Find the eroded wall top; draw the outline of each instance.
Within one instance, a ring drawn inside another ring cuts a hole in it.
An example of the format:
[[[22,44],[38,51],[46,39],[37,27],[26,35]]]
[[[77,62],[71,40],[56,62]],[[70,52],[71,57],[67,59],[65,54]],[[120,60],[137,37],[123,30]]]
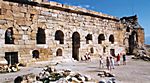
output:
[[[50,1],[49,3],[47,0],[4,0],[2,1],[7,1],[19,3],[26,4],[34,6],[38,6],[47,8],[52,9],[63,11],[71,13],[75,13],[79,14],[84,15],[95,17],[106,19],[112,20],[119,21],[119,18],[105,14],[98,12],[90,10],[84,9],[86,8],[81,8],[76,6],[72,6],[66,5],[59,3]]]

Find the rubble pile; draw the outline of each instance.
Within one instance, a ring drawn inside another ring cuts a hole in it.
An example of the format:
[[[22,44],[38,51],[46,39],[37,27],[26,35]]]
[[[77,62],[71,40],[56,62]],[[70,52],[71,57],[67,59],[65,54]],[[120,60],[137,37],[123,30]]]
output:
[[[100,74],[99,72],[98,76],[103,77],[116,77],[114,75],[107,71],[100,71]]]
[[[39,82],[37,83],[71,83],[69,82],[74,83],[82,83],[89,82],[96,83],[95,80],[94,81],[91,77],[83,75],[79,73],[73,72],[70,70],[62,70],[58,71],[54,68],[50,67],[46,67],[41,71],[43,72],[38,73],[40,74],[36,76],[36,75],[32,73],[27,75],[19,76],[14,80],[14,83],[23,82],[32,83],[36,82],[35,83]]]
[[[150,59],[149,52],[148,52],[146,47],[144,46],[135,50],[136,52],[135,56],[131,58],[134,59],[141,59],[145,61],[150,61]]]
[[[20,70],[18,67],[18,65],[10,65],[12,66],[5,65],[1,65],[0,68],[0,73],[7,73],[12,72],[16,72]]]

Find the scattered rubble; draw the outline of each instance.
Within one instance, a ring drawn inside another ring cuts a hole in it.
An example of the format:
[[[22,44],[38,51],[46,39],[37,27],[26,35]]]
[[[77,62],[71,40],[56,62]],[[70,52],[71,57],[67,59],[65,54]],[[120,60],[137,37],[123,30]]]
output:
[[[16,72],[20,70],[18,66],[19,65],[9,65],[11,66],[2,64],[0,66],[0,73],[7,73],[12,72]]]
[[[142,46],[142,47],[135,50],[136,51],[135,54],[136,52],[135,56],[132,57],[132,59],[141,59],[145,61],[150,61],[150,59],[149,52],[148,52],[146,47],[144,46]]]
[[[99,72],[98,76],[103,77],[113,77],[116,76],[110,73],[111,72],[104,71],[100,71],[100,74]]]
[[[57,83],[71,83],[69,82],[74,83],[86,83],[84,82],[96,83],[96,81],[89,76],[83,75],[79,73],[73,72],[70,70],[60,70],[58,71],[54,68],[50,67],[46,66],[48,67],[43,68],[42,72],[38,73],[40,74],[36,76],[35,74],[31,73],[27,75],[19,76],[14,80],[14,83],[22,82],[33,83],[51,83],[49,82],[54,83],[52,82]]]

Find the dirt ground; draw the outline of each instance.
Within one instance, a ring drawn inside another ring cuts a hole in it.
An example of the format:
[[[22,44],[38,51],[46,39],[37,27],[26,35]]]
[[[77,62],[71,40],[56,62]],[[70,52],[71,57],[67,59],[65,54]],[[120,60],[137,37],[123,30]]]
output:
[[[119,66],[115,66],[115,69],[111,70],[110,72],[115,75],[116,83],[150,83],[150,62],[148,62],[140,60],[132,60],[130,55],[129,57],[128,55],[127,60],[127,65],[122,65],[122,64]],[[107,80],[110,78],[103,78],[99,76],[98,77],[98,73],[103,70],[107,70],[106,68],[102,69],[99,68],[99,59],[98,57],[96,58],[92,58],[92,60],[90,61],[82,61],[76,62],[78,61],[74,61],[68,60],[70,61],[65,60],[64,62],[60,62],[55,66],[54,67],[59,70],[60,69],[68,69],[72,71],[81,73],[82,74],[90,76],[90,77],[95,79],[99,81],[100,80]],[[21,70],[17,72],[10,73],[4,74],[0,74],[0,83],[13,83],[14,78],[16,78],[18,76],[26,74],[33,73],[37,74],[42,71],[42,68],[46,65],[50,64],[50,62],[48,61],[44,62],[38,62],[29,67],[22,67],[20,68]]]

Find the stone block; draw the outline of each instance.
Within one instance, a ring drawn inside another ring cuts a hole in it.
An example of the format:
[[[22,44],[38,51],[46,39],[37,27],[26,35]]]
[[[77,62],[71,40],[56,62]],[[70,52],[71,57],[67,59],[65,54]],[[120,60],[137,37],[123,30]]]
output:
[[[20,45],[24,45],[25,43],[26,42],[22,40],[18,40],[18,44]]]
[[[25,25],[27,26],[31,26],[32,25],[32,21],[25,21]]]
[[[27,46],[26,44],[26,48],[30,49],[29,53],[30,52],[31,54],[31,48],[32,50],[35,49],[35,44],[28,44]]]
[[[21,40],[22,36],[20,35],[13,35],[13,37],[17,40]]]
[[[27,13],[27,7],[20,7],[20,12]]]
[[[0,19],[4,19],[4,15],[0,15]]]
[[[28,40],[29,38],[29,36],[27,35],[23,35],[22,38],[22,40]]]
[[[1,9],[1,13],[2,15],[6,14],[7,10],[8,9]]]
[[[20,7],[16,6],[18,5],[13,5],[12,7],[12,11],[15,12],[19,12],[20,11]]]
[[[14,27],[13,24],[13,22],[11,21],[7,21],[8,28],[9,27]]]
[[[16,24],[21,25],[27,25],[25,24],[26,20],[22,18],[23,19],[17,18],[16,19]]]
[[[35,40],[36,38],[36,34],[31,34],[30,36],[31,40]]]
[[[3,3],[1,6],[1,8],[7,9],[11,9],[11,6],[9,4]]]
[[[40,11],[32,8],[27,10],[29,11],[28,12],[31,14],[39,14],[40,12]]]
[[[26,15],[23,13],[17,12],[13,12],[13,16],[16,17],[24,17]]]
[[[5,20],[0,20],[0,25],[3,25],[7,23],[7,21]]]
[[[22,35],[24,34],[24,31],[19,31],[19,34]]]
[[[11,10],[7,10],[4,16],[6,20],[14,20],[13,15]]]

